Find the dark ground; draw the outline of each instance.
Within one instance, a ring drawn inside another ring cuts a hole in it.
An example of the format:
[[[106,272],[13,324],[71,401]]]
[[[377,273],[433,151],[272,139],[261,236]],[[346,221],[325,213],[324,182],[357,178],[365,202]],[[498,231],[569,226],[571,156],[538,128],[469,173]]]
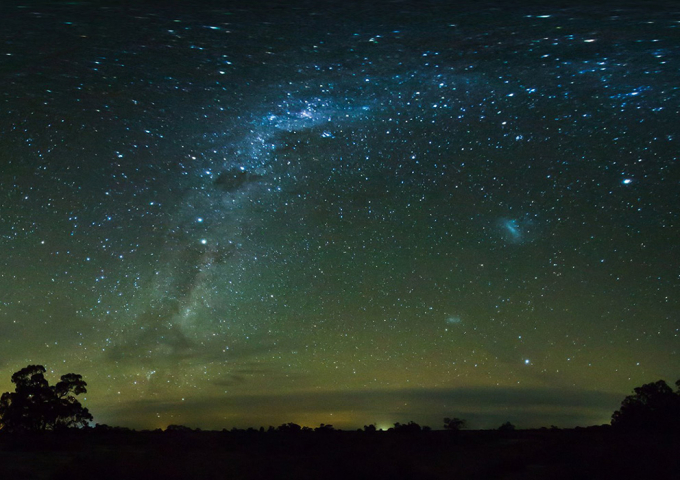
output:
[[[569,430],[540,430],[503,433],[488,431],[466,431],[455,434],[439,431],[408,435],[389,432],[370,434],[353,432],[303,433],[292,434],[200,432],[178,433],[102,433],[20,436],[0,435],[0,478],[5,479],[196,479],[439,479],[463,478],[544,479],[611,479],[640,478],[653,479],[676,478],[680,469],[680,435],[624,434],[601,428]]]

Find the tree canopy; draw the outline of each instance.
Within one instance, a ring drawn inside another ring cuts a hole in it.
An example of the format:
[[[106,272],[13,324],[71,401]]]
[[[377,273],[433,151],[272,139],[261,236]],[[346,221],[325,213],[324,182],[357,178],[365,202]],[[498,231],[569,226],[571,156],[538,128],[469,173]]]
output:
[[[679,392],[675,392],[663,380],[643,385],[634,389],[634,395],[627,396],[623,401],[619,410],[615,411],[612,417],[612,426],[623,429],[636,430],[677,431],[680,427],[680,379],[676,383]]]
[[[84,426],[93,419],[87,408],[83,407],[75,397],[80,394],[86,393],[86,384],[81,375],[70,373],[61,376],[61,380],[55,386],[50,386],[44,375],[46,371],[45,367],[41,365],[30,365],[13,374],[11,380],[15,385],[15,392],[5,392],[0,399],[0,425],[3,430],[14,432],[36,432],[50,430],[57,430]]]

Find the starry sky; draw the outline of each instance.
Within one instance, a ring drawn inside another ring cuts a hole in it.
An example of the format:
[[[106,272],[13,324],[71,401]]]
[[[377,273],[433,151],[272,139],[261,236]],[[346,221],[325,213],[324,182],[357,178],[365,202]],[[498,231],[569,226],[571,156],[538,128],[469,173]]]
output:
[[[293,423],[354,428],[375,422],[379,427],[412,420],[438,428],[444,416],[465,417],[472,428],[493,428],[508,420],[521,427],[604,424],[633,387],[663,378],[672,383],[679,377],[680,183],[678,116],[680,105],[680,11],[671,4],[653,7],[452,5],[448,2],[348,4],[293,3],[108,6],[100,2],[26,2],[0,6],[0,391],[11,390],[10,374],[29,364],[45,364],[51,381],[68,372],[81,373],[89,386],[85,401],[96,422],[145,429],[177,424],[214,429]]]

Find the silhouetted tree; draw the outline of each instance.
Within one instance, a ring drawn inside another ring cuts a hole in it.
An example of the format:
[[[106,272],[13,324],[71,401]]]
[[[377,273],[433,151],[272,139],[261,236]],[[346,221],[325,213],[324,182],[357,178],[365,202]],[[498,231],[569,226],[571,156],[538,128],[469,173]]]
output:
[[[85,426],[93,418],[87,409],[82,406],[75,396],[86,392],[86,384],[82,379],[81,375],[70,373],[62,376],[60,382],[51,387],[44,377],[46,370],[43,365],[30,365],[13,374],[11,380],[15,385],[15,392],[5,392],[0,399],[0,423],[3,429],[12,432],[31,432],[62,429]]]
[[[466,424],[465,420],[456,417],[452,418],[444,418],[444,428],[449,431],[456,432],[461,430],[465,428]]]
[[[516,428],[510,421],[503,423],[498,429],[499,431],[506,432],[510,432],[515,430]]]
[[[372,424],[368,425],[364,425],[363,430],[364,432],[369,433],[373,433],[377,431],[375,424]]]
[[[626,397],[621,404],[621,408],[613,413],[611,423],[613,427],[632,430],[650,430],[665,431],[678,430],[680,426],[680,390],[676,394],[662,379],[656,382],[643,385],[634,389],[635,394]],[[680,380],[675,384],[680,388]]]

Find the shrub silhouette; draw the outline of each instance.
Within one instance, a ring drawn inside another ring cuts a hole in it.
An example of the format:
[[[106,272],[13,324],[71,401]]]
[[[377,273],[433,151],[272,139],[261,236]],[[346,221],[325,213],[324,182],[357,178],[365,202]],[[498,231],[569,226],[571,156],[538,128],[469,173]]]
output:
[[[82,379],[81,375],[70,373],[62,376],[61,381],[52,387],[44,377],[45,367],[41,365],[30,365],[13,374],[11,380],[15,385],[15,392],[5,392],[0,399],[0,422],[2,429],[11,432],[34,432],[50,430],[58,430],[84,426],[93,419],[87,408],[82,406],[75,396],[86,392],[86,383]]]

